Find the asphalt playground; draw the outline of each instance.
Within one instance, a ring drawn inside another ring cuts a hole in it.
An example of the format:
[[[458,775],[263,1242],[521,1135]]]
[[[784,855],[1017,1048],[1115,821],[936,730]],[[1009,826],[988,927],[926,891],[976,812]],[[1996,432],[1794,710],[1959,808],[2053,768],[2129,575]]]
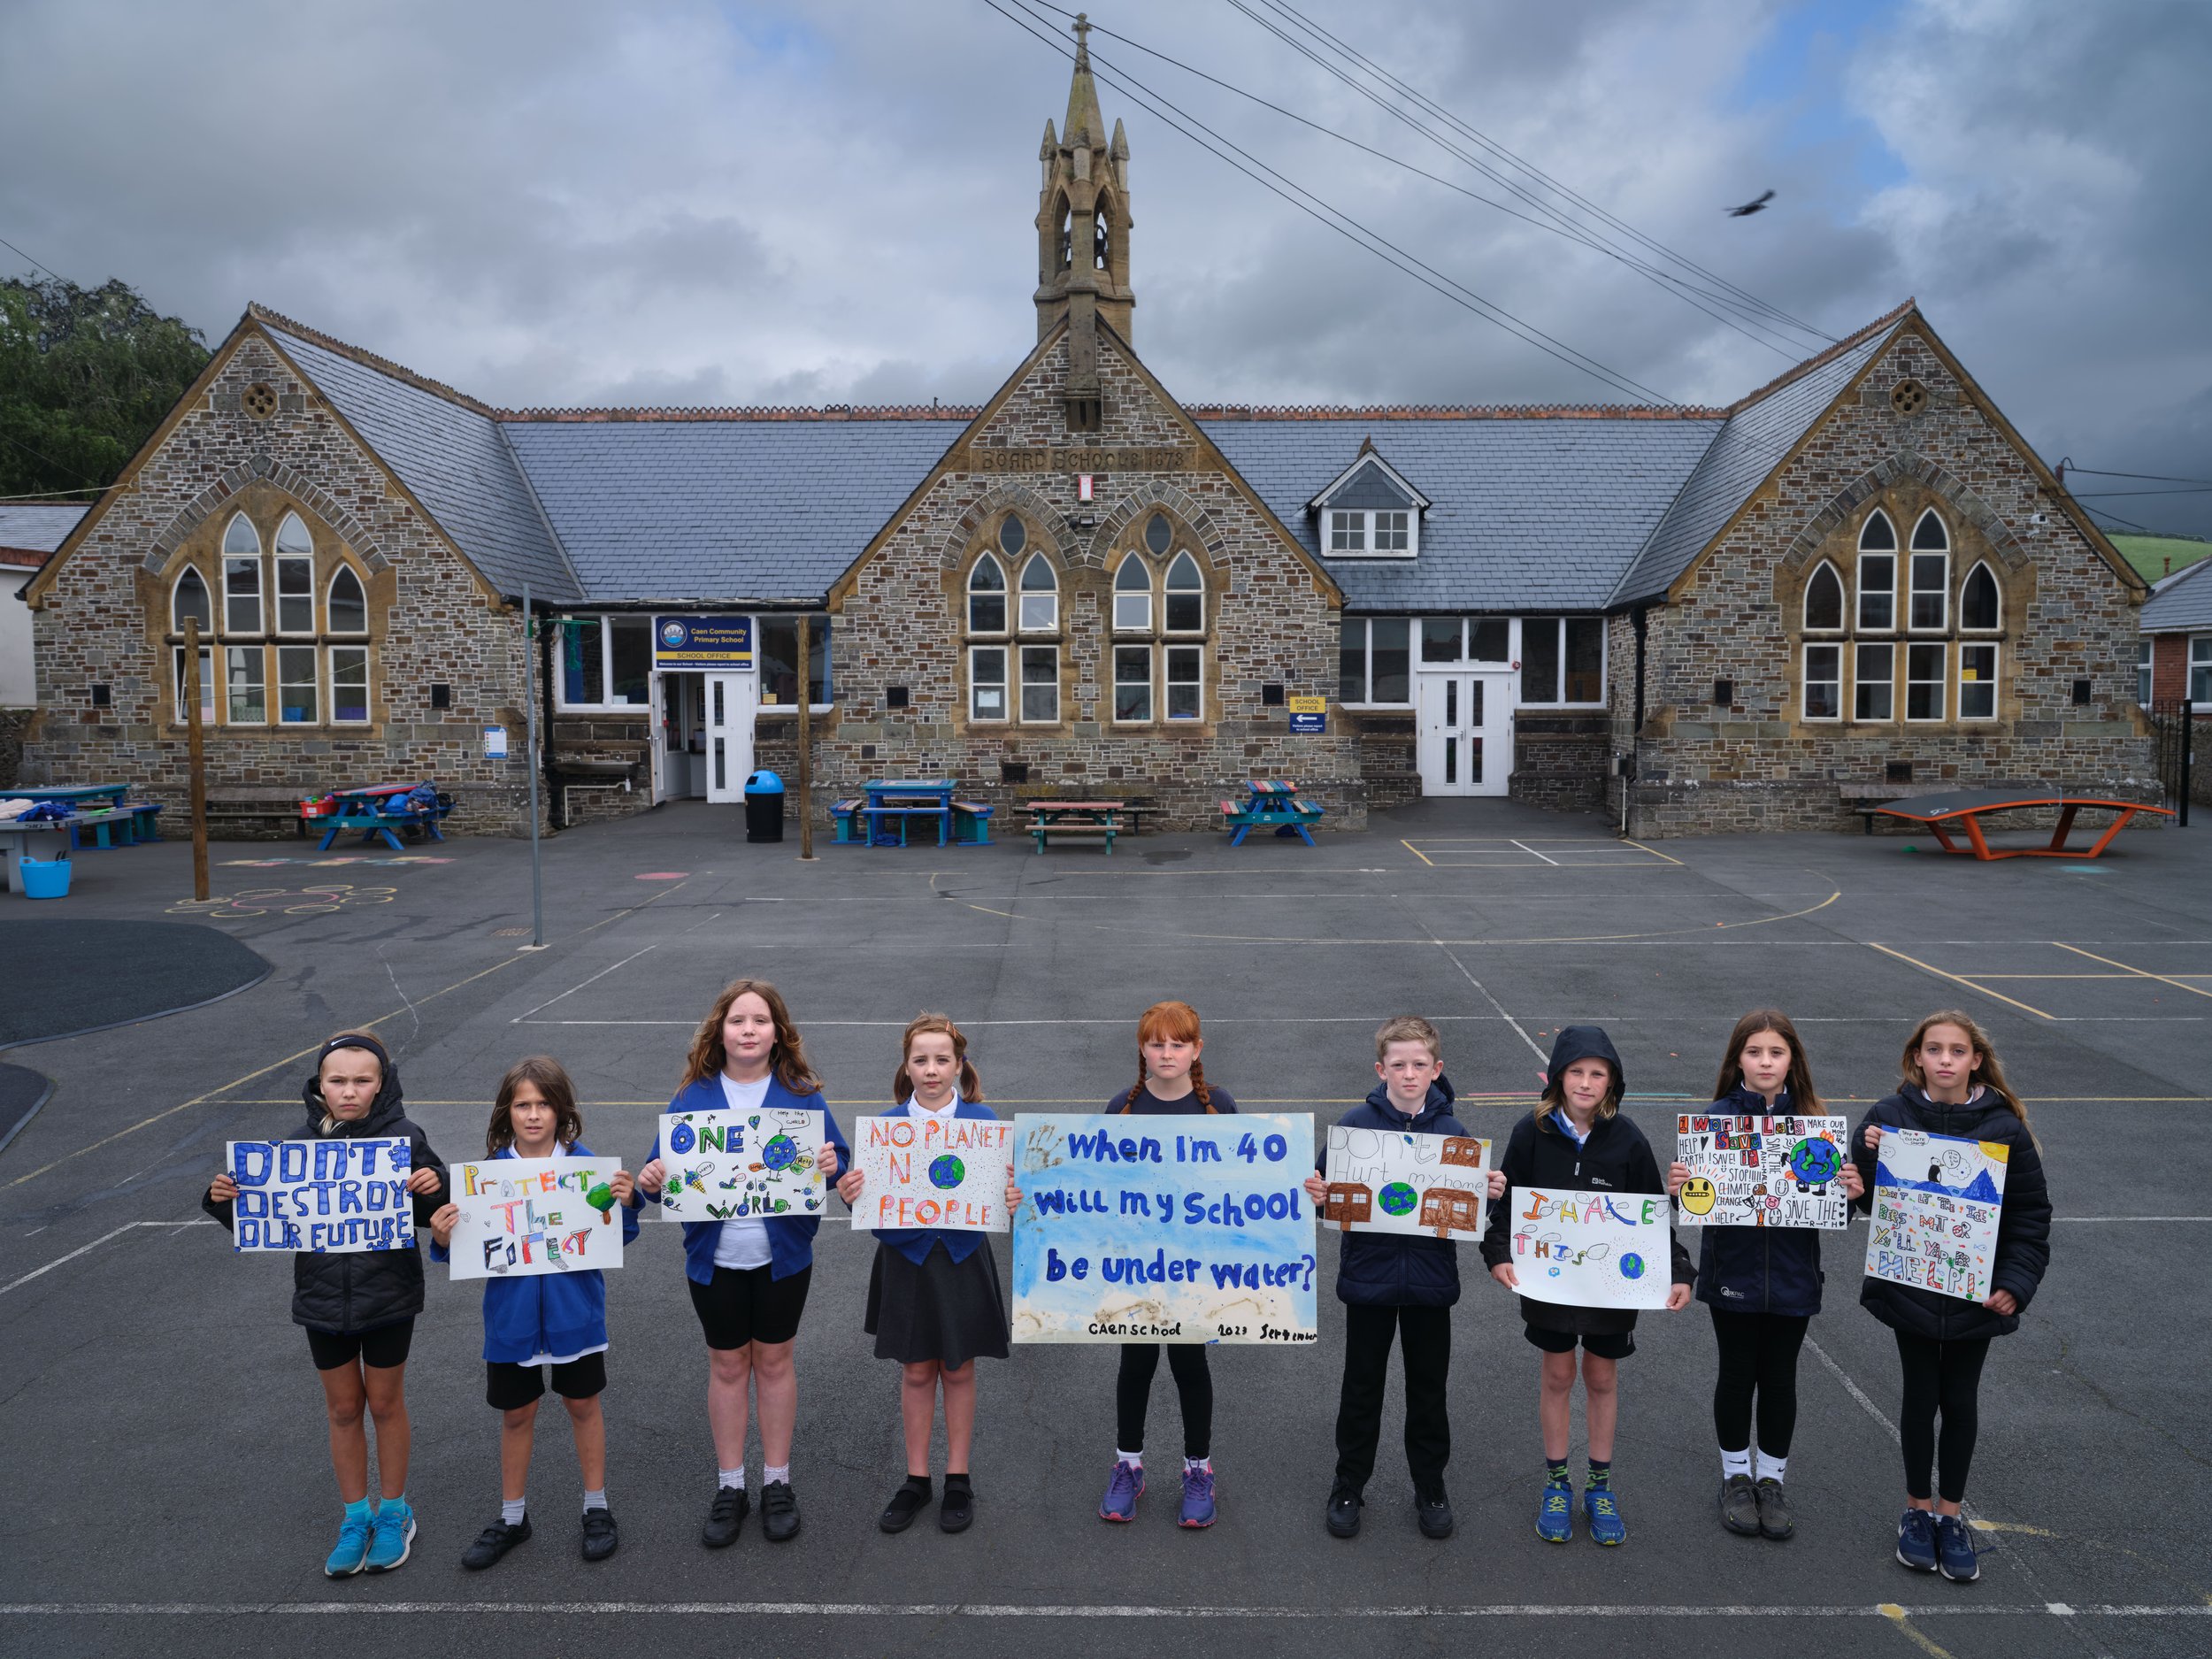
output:
[[[2212,1545],[2197,1525],[2208,1495],[2212,1221],[2212,829],[2131,829],[2097,862],[1947,858],[1924,836],[1796,835],[1624,842],[1600,821],[1494,803],[1425,803],[1318,842],[1159,834],[1118,847],[871,849],[744,845],[736,813],[683,805],[545,843],[543,949],[533,949],[527,844],[484,839],[318,856],[308,842],[215,845],[211,900],[195,904],[183,842],[80,856],[76,892],[58,906],[0,896],[10,973],[64,979],[88,1005],[134,973],[128,952],[14,954],[32,920],[193,923],[265,961],[165,1016],[10,1048],[6,1061],[52,1079],[50,1097],[0,1156],[0,1653],[264,1654],[349,1641],[469,1652],[879,1653],[1640,1654],[1738,1646],[1787,1655],[2188,1655],[2212,1650]],[[1804,1358],[1790,1481],[1800,1532],[1786,1545],[1727,1536],[1715,1522],[1711,1329],[1703,1310],[1646,1315],[1623,1379],[1616,1481],[1631,1538],[1617,1551],[1538,1540],[1537,1365],[1509,1297],[1464,1250],[1453,1368],[1455,1539],[1420,1538],[1396,1445],[1394,1388],[1361,1537],[1324,1533],[1342,1321],[1326,1293],[1317,1348],[1215,1352],[1220,1524],[1193,1534],[1172,1525],[1177,1414],[1164,1366],[1153,1406],[1154,1488],[1131,1527],[1094,1518],[1113,1448],[1111,1349],[1040,1346],[982,1369],[973,1530],[880,1535],[873,1519],[902,1474],[895,1371],[860,1328],[872,1240],[826,1224],[799,1349],[798,1540],[704,1552],[696,1537],[713,1482],[702,1348],[672,1227],[649,1227],[611,1285],[610,1484],[621,1553],[593,1568],[576,1558],[576,1464],[557,1409],[542,1417],[530,1496],[537,1536],[488,1574],[464,1575],[458,1555],[497,1509],[496,1415],[483,1403],[478,1294],[434,1273],[408,1374],[420,1537],[402,1571],[332,1583],[319,1571],[337,1517],[319,1401],[280,1260],[234,1256],[196,1204],[228,1139],[290,1133],[307,1054],[336,1028],[372,1024],[397,1053],[413,1115],[449,1159],[476,1150],[498,1075],[521,1054],[554,1053],[579,1081],[591,1146],[641,1160],[695,1022],[721,983],[745,972],[784,987],[841,1119],[886,1105],[899,1028],[924,1007],[954,1014],[1000,1111],[1096,1106],[1134,1077],[1133,1019],[1156,998],[1183,996],[1205,1017],[1207,1073],[1251,1106],[1332,1118],[1371,1086],[1371,1029],[1400,1011],[1435,1019],[1470,1125],[1501,1139],[1533,1095],[1552,1033],[1569,1022],[1607,1025],[1625,1056],[1632,1112],[1664,1157],[1675,1110],[1706,1099],[1734,1017],[1772,1002],[1800,1021],[1823,1093],[1855,1116],[1890,1088],[1911,1021],[1955,1003],[1990,1026],[2043,1144],[2057,1212],[2052,1270],[2020,1333],[1992,1352],[1969,1508],[1986,1552],[1982,1582],[1959,1588],[1894,1564],[1896,1359],[1888,1333],[1856,1305],[1862,1230],[1829,1240],[1827,1304]]]

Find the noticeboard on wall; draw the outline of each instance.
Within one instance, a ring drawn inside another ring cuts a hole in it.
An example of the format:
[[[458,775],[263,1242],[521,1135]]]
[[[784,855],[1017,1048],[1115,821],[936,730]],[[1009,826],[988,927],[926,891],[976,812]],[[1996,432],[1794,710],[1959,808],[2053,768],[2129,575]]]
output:
[[[654,664],[657,669],[700,669],[727,672],[750,670],[755,666],[752,619],[749,616],[699,617],[695,616],[656,616],[653,634]]]

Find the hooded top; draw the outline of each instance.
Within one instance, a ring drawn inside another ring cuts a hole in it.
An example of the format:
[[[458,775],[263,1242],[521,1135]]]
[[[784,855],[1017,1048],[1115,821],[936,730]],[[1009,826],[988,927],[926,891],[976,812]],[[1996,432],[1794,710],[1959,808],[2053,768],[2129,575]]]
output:
[[[1606,1062],[1613,1070],[1615,1098],[1625,1095],[1625,1069],[1609,1035],[1602,1028],[1593,1025],[1572,1025],[1562,1028],[1556,1035],[1546,1074],[1548,1079],[1560,1078],[1567,1068],[1580,1060],[1594,1058]]]
[[[448,1187],[446,1165],[431,1147],[423,1130],[405,1116],[400,1076],[396,1064],[374,1040],[350,1037],[325,1044],[302,1090],[306,1120],[297,1137],[303,1140],[407,1138],[413,1168],[434,1168],[440,1179],[433,1192],[411,1194],[417,1233],[426,1230],[430,1216],[444,1203]],[[413,1317],[424,1307],[424,1273],[418,1245],[398,1249],[339,1254],[295,1253],[293,1322],[317,1330],[342,1333],[366,1331]],[[380,1056],[382,1083],[366,1115],[348,1123],[332,1121],[319,1086],[319,1065],[332,1050],[357,1047]],[[227,1229],[234,1227],[234,1204],[203,1194],[203,1208]]]
[[[1340,1233],[1337,1295],[1348,1304],[1448,1307],[1456,1303],[1461,1292],[1455,1238],[1346,1230]],[[1409,1118],[1388,1102],[1387,1085],[1379,1084],[1362,1104],[1352,1109],[1340,1120],[1341,1127],[1464,1137],[1469,1133],[1450,1112],[1455,1092],[1440,1075],[1431,1085],[1420,1112]],[[1317,1167],[1325,1174],[1325,1141]]]
[[[1808,1227],[1707,1226],[1701,1228],[1697,1298],[1723,1311],[1809,1317],[1820,1312],[1823,1280],[1820,1230]],[[1763,1096],[1740,1082],[1736,1089],[1700,1111],[1763,1117],[1793,1114],[1800,1110],[1785,1090],[1770,1106]]]

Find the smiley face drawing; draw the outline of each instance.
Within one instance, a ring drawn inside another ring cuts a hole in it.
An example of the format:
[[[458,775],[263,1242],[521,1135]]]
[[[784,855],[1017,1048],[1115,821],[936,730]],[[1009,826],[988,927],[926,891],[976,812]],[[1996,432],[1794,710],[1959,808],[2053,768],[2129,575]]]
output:
[[[1679,1200],[1683,1209],[1690,1214],[1702,1216],[1711,1213],[1717,1202],[1717,1194],[1714,1184],[1709,1178],[1693,1176],[1685,1181],[1679,1194]]]

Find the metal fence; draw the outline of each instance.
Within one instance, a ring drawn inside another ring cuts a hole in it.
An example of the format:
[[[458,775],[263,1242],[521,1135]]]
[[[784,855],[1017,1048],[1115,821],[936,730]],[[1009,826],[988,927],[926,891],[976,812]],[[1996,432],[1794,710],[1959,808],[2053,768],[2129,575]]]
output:
[[[2149,705],[2148,711],[2154,734],[2158,779],[2169,800],[2176,807],[2177,825],[2186,826],[2189,822],[2192,775],[2193,718],[2198,705],[2186,698],[2161,701]]]

